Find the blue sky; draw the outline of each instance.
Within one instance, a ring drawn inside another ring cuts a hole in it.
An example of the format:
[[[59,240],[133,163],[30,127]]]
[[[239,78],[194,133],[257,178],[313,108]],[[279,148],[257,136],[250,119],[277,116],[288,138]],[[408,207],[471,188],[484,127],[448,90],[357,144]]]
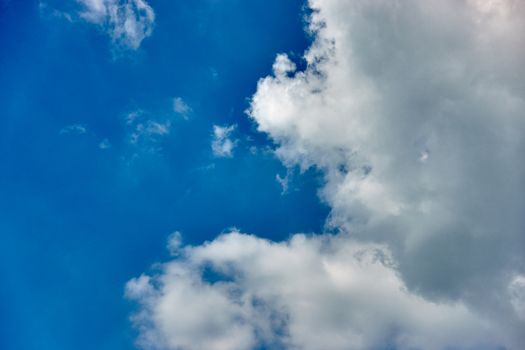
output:
[[[328,211],[316,198],[318,175],[312,171],[294,178],[284,195],[275,174],[286,175],[287,169],[263,148],[271,144],[264,135],[256,133],[254,124],[244,113],[259,77],[269,74],[275,53],[288,52],[301,55],[310,40],[304,32],[302,1],[229,1],[221,3],[211,1],[154,1],[150,2],[156,13],[154,35],[144,40],[140,48],[115,54],[111,41],[102,30],[87,22],[71,22],[40,8],[38,1],[3,1],[0,6],[0,168],[0,234],[2,282],[0,286],[0,348],[8,349],[132,349],[135,334],[128,320],[132,305],[123,299],[124,283],[166,256],[165,240],[175,229],[183,232],[185,242],[195,244],[211,239],[228,227],[235,226],[265,237],[283,239],[293,232],[319,230]],[[146,150],[147,145],[130,145],[126,116],[140,110],[148,118],[173,119],[172,133],[158,142],[154,152]],[[237,125],[235,133],[239,140],[233,158],[215,158],[210,147],[213,125]],[[179,95],[191,109],[187,121],[173,111],[173,99]],[[72,11],[81,5],[71,2],[49,1],[48,7],[62,11]],[[86,132],[59,132],[70,125],[82,125]],[[106,138],[111,148],[100,150],[99,145]],[[259,151],[254,155],[248,150],[255,146]]]
[[[0,0],[0,349],[282,350],[445,350],[520,350],[525,342],[525,200],[525,164],[522,160],[525,150],[525,2],[510,0],[405,0],[191,0]]]

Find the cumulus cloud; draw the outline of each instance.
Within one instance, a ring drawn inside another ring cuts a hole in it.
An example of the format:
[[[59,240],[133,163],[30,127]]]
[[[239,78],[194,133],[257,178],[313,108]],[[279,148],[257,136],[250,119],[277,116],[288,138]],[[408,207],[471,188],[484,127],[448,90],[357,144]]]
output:
[[[399,272],[410,289],[432,300],[461,300],[508,323],[509,330],[522,327],[509,312],[508,298],[502,298],[514,270],[522,271],[524,267],[525,228],[523,191],[525,187],[525,165],[519,160],[525,149],[525,91],[521,81],[525,74],[525,67],[520,63],[525,57],[525,8],[523,2],[507,1],[488,2],[472,1],[410,1],[399,3],[384,1],[328,1],[316,0],[309,3],[314,10],[310,27],[316,34],[316,40],[304,57],[309,67],[299,73],[285,55],[278,56],[274,68],[274,76],[261,79],[250,112],[262,132],[268,132],[278,145],[277,154],[287,165],[316,166],[324,171],[326,180],[321,196],[332,208],[329,224],[364,241],[376,241],[388,244],[399,266]]]
[[[143,348],[191,349],[255,349],[260,346],[291,349],[368,349],[372,348],[423,349],[520,349],[525,342],[523,313],[525,262],[525,162],[525,86],[525,2],[509,0],[487,1],[469,0],[389,1],[311,0],[310,30],[315,40],[305,55],[306,69],[302,71],[285,54],[277,55],[273,75],[260,80],[249,111],[260,131],[268,134],[277,144],[276,153],[286,166],[317,167],[326,176],[320,197],[332,208],[326,226],[336,234],[308,237],[297,235],[287,242],[275,243],[233,232],[201,246],[184,248],[184,255],[164,265],[162,271],[143,282],[143,293],[133,292],[134,279],[128,287],[128,294],[142,305],[135,319],[140,331]]]
[[[234,131],[236,127],[235,125],[225,126],[213,125],[213,137],[211,145],[212,150],[213,154],[217,157],[233,157],[233,151],[236,145],[236,140],[232,140],[231,137],[232,132]]]
[[[113,42],[123,48],[138,49],[144,39],[152,34],[155,18],[155,13],[149,4],[144,0],[77,0],[84,8],[80,15],[84,20],[98,25],[106,31],[111,38]]]
[[[443,349],[447,347],[481,349],[494,348],[500,338],[500,326],[480,318],[461,303],[440,304],[431,302],[408,292],[395,270],[388,250],[380,245],[359,243],[343,237],[310,237],[295,235],[289,241],[276,243],[233,231],[201,246],[182,248],[182,257],[162,266],[160,273],[151,277],[144,275],[129,282],[126,288],[127,296],[141,303],[141,311],[133,318],[138,328],[143,330],[139,343],[145,349],[229,350],[246,350],[258,347],[314,350],[365,349],[382,348],[387,344],[403,349]],[[213,283],[203,277],[203,270],[215,276]]]

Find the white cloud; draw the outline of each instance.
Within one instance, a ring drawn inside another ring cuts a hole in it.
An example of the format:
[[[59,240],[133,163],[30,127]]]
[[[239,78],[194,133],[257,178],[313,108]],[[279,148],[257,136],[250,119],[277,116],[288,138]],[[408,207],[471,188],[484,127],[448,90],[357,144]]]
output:
[[[87,21],[101,26],[108,34],[111,38],[113,42],[123,48],[138,49],[144,39],[152,34],[155,20],[155,13],[149,4],[144,0],[76,0],[85,7],[81,13],[81,17]]]
[[[296,70],[296,66],[293,62],[288,59],[287,55],[283,54],[279,54],[276,58],[274,63],[272,67],[273,69],[274,74],[279,77],[286,77],[286,75],[295,71]]]
[[[505,0],[488,3],[477,1],[408,1],[400,3],[379,0],[373,1],[311,0],[313,10],[311,28],[316,34],[315,42],[305,56],[308,66],[304,72],[298,72],[286,56],[277,56],[274,75],[260,80],[250,111],[260,130],[269,134],[279,145],[277,153],[286,165],[316,166],[326,174],[321,196],[332,208],[328,224],[363,241],[381,242],[388,245],[398,265],[398,269],[408,288],[429,299],[459,301],[506,324],[509,333],[516,337],[523,326],[511,316],[506,290],[512,269],[524,271],[525,203],[521,194],[525,188],[525,164],[521,160],[525,147],[525,93],[522,82],[525,72],[525,3]]]
[[[180,231],[175,231],[168,237],[168,241],[167,248],[171,255],[176,256],[179,254],[181,246],[182,246],[182,235]]]
[[[286,170],[286,174],[283,176],[279,175],[281,174],[276,174],[275,178],[281,187],[282,191],[281,190],[281,195],[288,193],[290,188],[290,184],[292,183],[293,173],[293,169],[287,168]]]
[[[61,134],[71,134],[80,135],[85,134],[87,133],[87,129],[85,125],[81,124],[74,124],[63,127],[59,132]]]
[[[159,122],[152,120],[147,120],[141,123],[137,123],[134,127],[134,131],[130,134],[130,141],[132,144],[136,144],[143,139],[152,140],[159,136],[163,136],[169,134],[170,130],[171,123],[168,121],[164,123]]]
[[[192,111],[191,107],[180,97],[175,97],[173,100],[173,109],[176,113],[180,114],[183,118],[187,119],[188,118],[188,114]]]
[[[278,144],[277,154],[286,166],[317,167],[326,175],[320,196],[332,209],[327,224],[339,234],[313,237],[295,236],[288,242],[275,243],[236,233],[222,236],[212,242],[185,250],[185,255],[164,265],[164,269],[147,284],[148,297],[134,296],[142,304],[136,319],[144,348],[190,349],[254,349],[260,344],[289,349],[370,349],[394,345],[399,349],[497,349],[520,349],[525,342],[522,277],[525,273],[525,162],[521,161],[525,150],[525,93],[522,80],[525,75],[525,2],[502,0],[488,2],[473,0],[384,1],[311,0],[314,42],[305,55],[306,71],[296,71],[296,65],[285,55],[279,55],[274,65],[274,75],[260,80],[249,113],[255,121]],[[214,278],[201,276],[210,269]]]
[[[295,235],[288,242],[275,243],[233,231],[201,246],[184,248],[182,258],[163,265],[159,274],[152,277],[142,276],[129,282],[126,289],[127,296],[141,303],[140,312],[133,317],[137,327],[142,330],[139,345],[145,349],[230,350],[249,350],[259,346],[311,350],[336,350],[381,348],[390,343],[400,349],[443,349],[449,346],[465,349],[485,349],[493,347],[501,340],[499,326],[471,312],[461,303],[433,303],[408,292],[394,269],[387,249],[380,245],[359,243],[343,237],[310,237]],[[202,275],[206,269],[217,276],[215,282],[206,281]]]
[[[283,177],[282,177],[278,174],[276,174],[275,178],[277,182],[278,182],[282,189],[281,194],[284,194],[288,192],[289,184],[289,175],[288,173]]]
[[[231,140],[231,135],[236,127],[235,125],[225,126],[213,125],[213,137],[211,146],[213,153],[216,157],[233,157],[233,151],[236,145],[236,140]]]

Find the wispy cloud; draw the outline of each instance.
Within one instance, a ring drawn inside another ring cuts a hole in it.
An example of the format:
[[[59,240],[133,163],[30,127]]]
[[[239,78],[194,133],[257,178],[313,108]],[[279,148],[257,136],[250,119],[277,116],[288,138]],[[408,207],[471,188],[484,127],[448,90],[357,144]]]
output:
[[[125,119],[125,123],[128,130],[127,137],[127,142],[131,145],[139,148],[143,151],[152,152],[156,152],[160,151],[162,141],[171,133],[172,121],[168,118],[155,118],[148,113],[142,110],[139,110],[128,113]]]
[[[84,7],[80,14],[81,18],[89,22],[97,25],[106,31],[116,45],[122,48],[126,48],[135,50],[139,48],[143,40],[151,35],[153,31],[155,19],[155,13],[151,6],[144,0],[76,0]]]
[[[50,7],[46,2],[42,1],[39,2],[39,7],[40,15],[44,18],[50,19],[53,18],[66,20],[68,22],[74,22],[74,16],[69,13],[69,12],[59,10],[55,8]]]
[[[150,141],[156,139],[161,136],[168,135],[170,131],[171,124],[169,120],[163,123],[152,120],[147,120],[136,124],[133,131],[130,136],[130,141],[132,144],[136,144],[142,140],[146,140]]]
[[[106,138],[99,142],[98,147],[103,150],[111,148],[111,144],[107,138]]]
[[[60,129],[59,134],[63,135],[66,134],[80,135],[88,133],[87,132],[87,128],[85,125],[81,124],[73,124],[64,127]]]
[[[283,195],[287,193],[289,189],[290,175],[289,170],[285,176],[281,176],[278,174],[276,174],[275,178],[281,187],[281,194]]]
[[[237,141],[232,139],[231,136],[232,133],[235,129],[237,125],[223,126],[213,125],[213,136],[211,146],[213,154],[217,157],[232,157],[235,146],[236,148]]]
[[[177,97],[173,98],[173,111],[180,115],[185,119],[187,119],[189,115],[192,111],[191,107],[180,97]]]

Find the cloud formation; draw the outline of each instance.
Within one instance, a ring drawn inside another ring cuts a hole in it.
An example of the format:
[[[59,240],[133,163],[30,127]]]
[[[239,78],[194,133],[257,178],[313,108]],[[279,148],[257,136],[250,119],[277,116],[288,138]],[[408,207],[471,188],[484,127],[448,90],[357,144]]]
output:
[[[87,129],[85,125],[81,124],[74,124],[63,127],[58,133],[62,135],[67,134],[82,135],[87,133]]]
[[[144,0],[76,0],[85,7],[81,13],[82,18],[87,21],[98,25],[106,31],[114,43],[121,47],[135,50],[139,48],[143,40],[152,34],[155,20],[155,13],[149,4]]]
[[[151,116],[146,112],[141,110],[137,110],[127,114],[126,119],[126,126],[128,130],[127,138],[130,145],[138,147],[140,150],[151,153],[158,152],[161,148],[161,143],[171,133],[172,121],[166,118],[155,118]]]
[[[212,150],[213,154],[217,157],[233,157],[233,151],[236,145],[236,141],[231,139],[231,133],[235,130],[236,126],[235,125],[225,126],[213,125],[213,137],[211,145]]]
[[[423,349],[520,349],[524,342],[525,258],[525,162],[525,85],[525,2],[509,0],[486,1],[474,0],[385,1],[311,0],[310,30],[316,38],[304,57],[308,66],[301,72],[286,55],[277,55],[273,75],[260,80],[249,111],[260,131],[268,134],[278,146],[276,153],[286,166],[317,167],[326,176],[320,197],[332,207],[326,228],[336,234],[310,237],[299,235],[277,244],[233,231],[201,246],[184,248],[182,255],[167,264],[153,277],[143,276],[128,283],[127,294],[142,305],[135,319],[141,333],[141,345],[147,349],[254,349],[261,345],[271,348],[302,349],[368,349],[372,348]]]
[[[388,344],[404,349],[442,349],[446,347],[486,349],[494,348],[500,336],[499,326],[478,317],[460,303],[442,304],[433,303],[408,292],[396,273],[388,250],[378,244],[362,244],[344,237],[310,237],[295,235],[287,242],[275,243],[233,231],[219,237],[212,242],[196,247],[185,247],[174,253],[183,257],[162,266],[160,274],[154,277],[142,276],[129,282],[126,288],[127,297],[141,302],[141,312],[134,316],[134,321],[142,333],[138,344],[147,349],[232,350],[246,350],[258,347],[315,350],[371,349],[380,348]],[[215,275],[213,283],[203,278],[203,270]],[[179,247],[181,237],[175,236],[169,246]]]
[[[190,114],[192,110],[190,106],[180,97],[176,97],[174,98],[173,99],[173,111],[180,115],[185,119],[188,119],[189,112]]]

